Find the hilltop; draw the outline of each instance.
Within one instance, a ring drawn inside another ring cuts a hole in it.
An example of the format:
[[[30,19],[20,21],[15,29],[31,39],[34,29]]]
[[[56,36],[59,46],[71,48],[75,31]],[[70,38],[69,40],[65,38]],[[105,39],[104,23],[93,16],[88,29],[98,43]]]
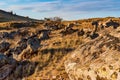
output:
[[[11,11],[12,12],[3,11],[5,10],[0,10],[0,22],[4,22],[13,21],[34,21],[36,19],[30,19],[32,18],[20,16],[15,14]]]

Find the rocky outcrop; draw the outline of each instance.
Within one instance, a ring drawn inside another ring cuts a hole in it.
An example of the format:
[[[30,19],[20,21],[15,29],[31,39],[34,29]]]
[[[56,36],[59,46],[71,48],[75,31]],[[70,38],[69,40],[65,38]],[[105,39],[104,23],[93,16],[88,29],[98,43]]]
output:
[[[8,76],[9,76],[16,66],[17,61],[13,60],[15,59],[9,58],[6,56],[2,54],[0,54],[0,80],[2,80]]]
[[[115,30],[118,26],[119,27],[120,24],[119,23],[114,21],[111,19],[107,20],[109,21],[104,22],[100,22],[98,23],[101,28],[109,27],[112,26]]]
[[[98,21],[93,21],[92,24],[94,27],[93,33],[94,31],[94,34],[97,30],[98,28]]]
[[[40,40],[38,38],[34,37],[35,38],[31,38],[27,40],[27,47],[26,48],[22,50],[21,54],[18,55],[18,58],[21,59],[25,58],[29,58],[31,54],[37,52],[40,47]]]
[[[0,43],[0,52],[4,52],[8,50],[10,46],[10,43],[4,41]]]
[[[0,39],[7,38],[9,38],[9,33],[7,32],[0,32]]]
[[[49,35],[51,31],[49,30],[41,30],[40,38],[41,40],[45,40],[50,38]]]
[[[93,40],[91,40],[87,39],[85,43],[80,46],[75,52],[73,52],[69,58],[65,63],[65,69],[68,74],[70,80],[120,80],[120,63],[119,65],[120,59],[120,37],[116,35],[120,35],[120,29],[115,30],[113,29],[111,30],[107,29],[99,33],[100,36]]]
[[[44,23],[44,27],[48,30],[58,30],[62,28],[63,27],[65,26],[60,22],[62,21],[48,21]]]
[[[33,52],[37,51],[40,46],[40,40],[36,37],[28,39],[27,44],[28,47],[31,48],[32,52]]]
[[[85,32],[82,28],[81,30],[77,32],[78,37],[79,36],[83,36],[85,33]]]
[[[74,25],[75,27],[74,23],[71,23],[67,25],[64,30],[60,32],[62,35],[63,36],[70,34],[71,34],[78,31],[78,29],[73,29]]]
[[[37,64],[36,62],[22,61],[16,61],[15,59],[11,58],[8,57],[2,54],[0,54],[0,80],[22,80],[22,78],[30,75],[34,73],[35,69],[35,68]]]

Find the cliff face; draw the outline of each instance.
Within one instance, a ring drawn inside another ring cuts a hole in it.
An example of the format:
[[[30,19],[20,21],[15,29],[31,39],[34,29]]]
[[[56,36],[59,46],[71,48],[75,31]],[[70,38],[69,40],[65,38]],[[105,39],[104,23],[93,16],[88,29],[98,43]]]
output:
[[[74,51],[70,57],[65,63],[65,69],[68,74],[70,80],[120,80],[120,63],[119,65],[120,59],[120,28],[118,27],[117,29],[107,28],[99,32],[98,31],[99,35],[100,36],[93,40],[87,39],[86,38],[86,42],[84,44],[80,45],[78,49]]]

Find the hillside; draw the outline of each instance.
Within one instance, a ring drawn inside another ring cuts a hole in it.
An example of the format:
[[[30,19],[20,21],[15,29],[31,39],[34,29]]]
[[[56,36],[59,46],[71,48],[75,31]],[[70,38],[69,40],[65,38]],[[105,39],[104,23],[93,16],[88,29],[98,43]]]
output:
[[[120,79],[118,75],[120,66],[119,63],[119,59],[120,53],[119,55],[120,43],[119,37],[120,27],[120,18],[108,17],[106,18],[94,18],[81,20],[71,21],[44,21],[43,23],[35,22],[21,22],[17,21],[13,22],[8,22],[5,27],[0,27],[0,80],[23,80],[21,79],[28,80],[118,80]]]
[[[120,74],[119,76],[120,70],[120,63],[119,65],[120,59],[120,28],[115,29],[111,29],[110,28],[103,30],[99,32],[99,37],[93,40],[91,40],[87,39],[85,43],[79,46],[69,57],[66,61],[65,64],[65,69],[69,76],[70,80],[119,80],[120,78]]]
[[[13,12],[8,12],[1,10],[0,11],[0,22],[4,22],[13,21],[28,21],[34,20],[36,19],[32,19],[27,17],[20,16],[12,13]]]

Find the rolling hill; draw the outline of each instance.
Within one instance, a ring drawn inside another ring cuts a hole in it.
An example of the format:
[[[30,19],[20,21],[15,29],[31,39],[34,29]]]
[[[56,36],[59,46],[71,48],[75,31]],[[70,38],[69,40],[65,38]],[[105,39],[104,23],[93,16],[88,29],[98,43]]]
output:
[[[32,21],[36,19],[32,19],[28,17],[21,16],[14,14],[12,13],[14,12],[9,12],[2,10],[0,10],[0,22],[4,22],[13,21],[29,21],[33,20]]]

